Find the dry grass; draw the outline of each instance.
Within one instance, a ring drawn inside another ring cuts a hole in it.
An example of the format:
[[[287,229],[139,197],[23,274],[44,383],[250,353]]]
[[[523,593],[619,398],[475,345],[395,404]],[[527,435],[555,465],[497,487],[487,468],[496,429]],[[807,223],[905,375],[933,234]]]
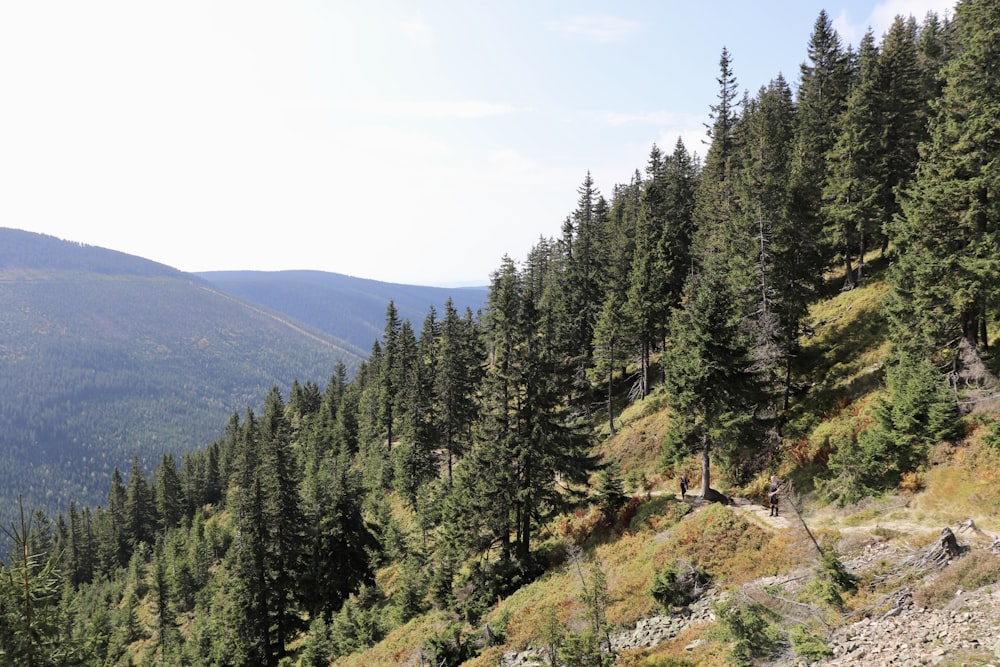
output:
[[[961,590],[973,591],[988,585],[996,585],[1000,578],[1000,555],[982,549],[971,551],[966,555],[951,562],[951,564],[914,591],[913,599],[915,606],[930,608],[942,608],[955,598],[956,591]]]
[[[980,528],[989,531],[1000,531],[996,518],[1000,512],[1000,453],[983,443],[976,432],[972,434],[965,446],[956,448],[941,444],[938,449],[948,449],[948,460],[929,469],[923,476],[924,490],[914,497],[912,505],[916,509],[939,518],[944,523],[953,523],[972,518]],[[940,451],[932,455],[941,458]]]
[[[657,391],[641,401],[631,404],[620,416],[621,426],[613,437],[609,437],[605,427],[605,438],[595,451],[605,459],[617,461],[624,479],[642,476],[654,484],[660,481],[659,462],[663,440],[669,427],[670,421],[666,407],[666,394]]]
[[[789,431],[795,439],[807,436],[821,422],[843,411],[846,406],[879,387],[882,381],[882,366],[888,351],[887,324],[882,312],[887,287],[883,279],[875,277],[856,288],[814,304],[807,319],[814,333],[801,339],[800,364],[801,374],[794,379],[795,386],[805,389],[806,393],[795,401],[789,415]]]
[[[442,614],[434,613],[421,616],[391,631],[382,641],[365,651],[341,657],[332,662],[330,667],[370,667],[374,665],[392,665],[419,664],[418,658],[420,650],[427,638],[444,629],[448,621]]]

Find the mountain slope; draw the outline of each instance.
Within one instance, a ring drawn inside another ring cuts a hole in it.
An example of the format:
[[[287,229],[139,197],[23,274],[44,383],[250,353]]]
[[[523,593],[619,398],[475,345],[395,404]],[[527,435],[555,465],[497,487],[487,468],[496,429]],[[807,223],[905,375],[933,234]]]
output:
[[[137,257],[16,230],[0,229],[0,460],[0,500],[5,508],[16,507],[17,494],[24,493],[25,506],[64,510],[70,499],[82,504],[103,504],[110,472],[116,467],[127,468],[132,455],[138,455],[149,471],[166,451],[175,455],[203,447],[218,437],[231,413],[260,405],[267,391],[276,384],[286,393],[293,380],[326,383],[339,361],[352,370],[362,358],[356,347],[223,293],[201,279]]]
[[[202,272],[197,274],[220,289],[249,301],[255,302],[326,332],[355,346],[365,354],[371,349],[372,342],[381,336],[388,302],[393,300],[401,320],[410,320],[417,332],[432,305],[441,316],[447,299],[451,298],[457,311],[461,314],[469,307],[474,313],[485,304],[488,291],[484,288],[443,288],[396,284],[358,278],[329,272],[296,270],[271,272],[249,271],[230,271]]]

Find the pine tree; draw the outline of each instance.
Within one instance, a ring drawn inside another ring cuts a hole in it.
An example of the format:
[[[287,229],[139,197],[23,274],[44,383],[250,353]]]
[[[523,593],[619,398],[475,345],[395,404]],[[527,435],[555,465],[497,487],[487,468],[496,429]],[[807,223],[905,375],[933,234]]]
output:
[[[386,311],[386,320],[381,347],[382,354],[378,371],[378,422],[388,450],[394,445],[396,414],[399,388],[400,366],[399,334],[402,326],[394,302],[390,301]]]
[[[271,618],[272,614],[269,575],[269,540],[265,509],[266,502],[261,473],[261,444],[256,419],[249,409],[241,429],[236,494],[234,512],[235,534],[230,554],[233,586],[230,594],[233,602],[231,617],[235,654],[233,658],[236,664],[254,664],[274,667],[277,663],[272,652],[273,639]]]
[[[756,338],[755,351],[756,367],[777,405],[779,398],[787,395],[787,379],[801,320],[820,279],[816,247],[819,239],[802,233],[791,217],[791,193],[788,185],[792,166],[794,119],[794,108],[790,88],[780,75],[746,105],[739,126],[739,167],[736,183],[739,202],[738,211],[725,246],[732,276],[743,275],[741,289],[748,292],[746,302],[752,305],[747,317],[752,321]]]
[[[285,405],[277,386],[272,388],[265,399],[263,416],[259,423],[260,443],[260,483],[263,496],[263,519],[266,532],[266,558],[268,607],[271,625],[274,629],[274,642],[271,649],[273,655],[279,660],[286,654],[288,644],[304,626],[300,611],[302,593],[298,581],[303,555],[303,519],[299,502],[299,477],[290,440],[291,427],[285,413]]]
[[[116,466],[112,474],[106,509],[100,514],[98,550],[101,572],[110,577],[117,569],[126,565],[128,560],[129,535],[125,511],[126,489],[119,471]]]
[[[61,585],[63,576],[58,567],[61,554],[53,553],[44,556],[32,549],[32,530],[25,518],[23,504],[20,504],[20,522],[2,529],[14,548],[9,564],[0,565],[0,660],[5,664],[29,667],[57,667],[83,664],[85,657],[78,643],[63,635],[64,615],[60,601]]]
[[[630,186],[616,186],[608,217],[609,256],[606,278],[605,294],[595,327],[592,345],[594,352],[593,372],[596,378],[606,382],[606,406],[610,431],[615,432],[614,395],[614,372],[620,368],[623,381],[625,377],[626,361],[635,345],[637,327],[630,308],[631,272],[636,252],[637,227],[642,186],[642,178],[637,171]],[[648,376],[643,372],[640,376],[638,394],[644,394],[648,387]],[[648,358],[642,357],[642,372],[648,369]]]
[[[682,142],[678,140],[673,153],[665,158],[654,144],[647,165],[647,177],[643,184],[635,228],[635,247],[629,275],[626,308],[638,345],[640,389],[632,394],[643,398],[649,391],[648,371],[651,354],[654,348],[663,341],[669,312],[679,301],[686,278],[691,269],[691,249],[694,208],[697,178],[696,169]],[[726,87],[718,110],[727,116],[714,131],[729,132],[721,127],[731,121],[727,110],[732,101],[728,97],[728,86],[736,85],[729,70],[721,75]],[[729,66],[728,53],[724,52],[724,68]]]
[[[361,586],[373,584],[372,557],[380,551],[377,537],[362,515],[362,488],[357,472],[351,467],[351,458],[345,444],[339,451],[327,453],[316,469],[303,482],[303,496],[305,503],[304,520],[308,528],[304,547],[303,580],[304,602],[312,617],[323,616],[329,621],[349,596]]]
[[[842,258],[845,271],[845,287],[852,288],[861,277],[865,251],[874,233],[880,233],[885,201],[881,191],[888,175],[884,172],[882,135],[885,131],[884,120],[879,99],[878,53],[873,34],[869,31],[862,40],[858,56],[858,72],[852,86],[845,110],[839,118],[837,140],[827,155],[829,169],[824,195],[823,214],[829,225],[831,240]],[[853,265],[857,258],[857,276]]]
[[[919,57],[917,24],[912,17],[908,20],[897,17],[884,38],[877,64],[875,89],[878,94],[882,129],[881,138],[881,163],[877,172],[883,176],[878,184],[879,210],[882,214],[877,227],[869,236],[887,241],[886,233],[893,220],[903,212],[896,193],[910,184],[914,177],[919,159],[918,145],[927,138],[927,119],[930,101],[924,86]]]
[[[400,367],[400,405],[401,409],[400,442],[394,453],[395,469],[393,479],[396,490],[406,499],[412,508],[416,509],[419,491],[423,485],[436,477],[438,466],[436,449],[439,439],[433,392],[433,382],[436,375],[438,324],[433,306],[425,319],[419,342],[415,339],[409,321],[403,323],[400,338],[400,358],[409,361]]]
[[[560,255],[550,294],[531,290],[536,299],[546,301],[546,309],[551,307],[554,327],[555,347],[566,359],[573,369],[570,400],[583,410],[589,410],[589,403],[585,398],[590,389],[585,373],[591,362],[593,333],[602,299],[605,282],[607,206],[589,172],[577,191],[579,196],[576,209],[564,224],[559,250]]]

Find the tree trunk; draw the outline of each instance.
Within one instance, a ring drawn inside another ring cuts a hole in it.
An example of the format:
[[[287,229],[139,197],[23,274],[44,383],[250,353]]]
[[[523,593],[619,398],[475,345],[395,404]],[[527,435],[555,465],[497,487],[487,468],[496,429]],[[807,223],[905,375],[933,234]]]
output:
[[[702,482],[701,495],[704,499],[709,493],[710,488],[710,442],[706,434],[702,438]]]
[[[614,366],[614,358],[613,345],[611,348],[609,365],[607,399],[607,405],[610,433],[613,437],[616,433],[614,423],[613,400],[613,388]]]
[[[854,288],[855,286],[852,262],[849,252],[845,251],[844,255],[845,271],[845,283],[843,289],[846,291]]]

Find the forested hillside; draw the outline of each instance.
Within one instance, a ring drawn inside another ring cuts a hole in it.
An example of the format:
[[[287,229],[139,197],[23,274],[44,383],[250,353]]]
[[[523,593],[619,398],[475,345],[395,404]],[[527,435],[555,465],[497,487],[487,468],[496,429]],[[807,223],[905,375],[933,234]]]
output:
[[[793,482],[815,507],[919,488],[921,477],[947,454],[1000,444],[995,323],[1000,312],[1000,176],[995,167],[1000,148],[1000,4],[962,0],[953,20],[899,18],[880,40],[869,33],[856,50],[844,47],[825,12],[816,21],[795,90],[780,76],[758,91],[740,92],[734,54],[721,50],[718,97],[709,103],[711,146],[701,162],[680,141],[667,152],[653,145],[646,165],[604,197],[588,173],[559,238],[542,239],[521,262],[506,256],[492,275],[486,307],[479,318],[450,305],[414,324],[390,304],[371,354],[353,377],[271,391],[259,406],[231,416],[221,437],[177,466],[174,459],[112,475],[103,505],[67,508],[58,518],[35,514],[13,528],[17,546],[0,589],[0,656],[19,664],[324,665],[497,665],[506,653],[534,646],[542,665],[612,665],[612,631],[658,609],[669,615],[698,598],[708,584],[719,590],[799,566],[792,539],[750,524],[726,507],[712,506],[684,524],[692,504],[672,497],[677,472],[696,479],[695,494],[763,495],[772,474]],[[779,610],[736,595],[719,602],[704,634],[680,636],[681,652],[664,657],[634,651],[627,664],[646,667],[761,663],[779,643],[812,662],[830,656],[822,633],[845,616],[844,598],[859,587],[833,549],[809,532],[814,573],[786,608],[821,609],[820,623],[778,627]]]
[[[213,271],[196,274],[222,290],[289,316],[347,342],[366,354],[370,350],[372,342],[379,336],[386,305],[390,300],[394,303],[401,318],[418,322],[432,305],[440,312],[449,297],[460,314],[468,308],[475,314],[485,304],[486,288],[441,288],[387,283],[320,271]]]
[[[310,331],[224,294],[197,278],[140,258],[31,233],[5,229],[0,230],[0,328],[0,514],[11,519],[20,493],[29,505],[59,511],[71,500],[90,505],[103,502],[109,476],[116,467],[126,468],[134,455],[151,467],[167,452],[180,459],[182,453],[199,449],[223,432],[226,418],[234,411],[260,402],[273,385],[288,391],[295,379],[326,382],[340,362],[353,370],[362,354],[320,331]]]

